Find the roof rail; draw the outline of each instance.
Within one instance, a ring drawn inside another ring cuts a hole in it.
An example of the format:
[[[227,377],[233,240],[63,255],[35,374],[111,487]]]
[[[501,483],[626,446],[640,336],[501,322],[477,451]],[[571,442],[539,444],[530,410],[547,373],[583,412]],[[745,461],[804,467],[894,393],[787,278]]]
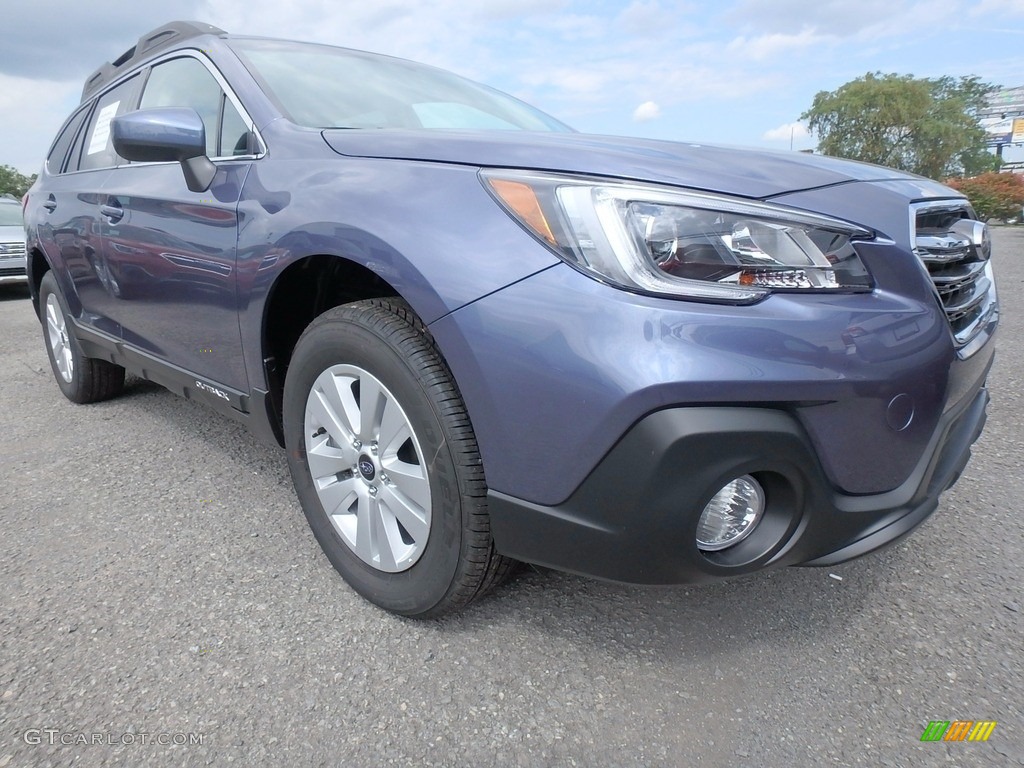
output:
[[[81,101],[85,101],[100,88],[136,62],[174,44],[180,43],[188,39],[206,34],[219,35],[227,34],[224,30],[206,23],[191,21],[175,21],[160,27],[140,37],[137,43],[114,61],[105,63],[86,79],[83,89]]]

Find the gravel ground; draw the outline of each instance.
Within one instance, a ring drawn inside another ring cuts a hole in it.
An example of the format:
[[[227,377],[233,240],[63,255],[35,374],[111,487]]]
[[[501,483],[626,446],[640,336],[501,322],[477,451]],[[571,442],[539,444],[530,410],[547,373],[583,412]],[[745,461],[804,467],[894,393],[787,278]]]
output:
[[[1024,766],[1022,596],[1024,421],[1024,229],[999,228],[995,233],[1004,317],[988,427],[965,474],[927,524],[894,548],[829,570],[790,569],[700,588],[635,589],[527,567],[512,582],[458,617],[422,623],[391,617],[361,600],[340,580],[316,545],[292,493],[283,452],[263,445],[237,425],[148,383],[133,380],[125,397],[85,408],[65,401],[52,379],[26,291],[0,288],[0,579],[0,766],[74,765],[629,766]],[[988,743],[920,743],[929,720],[992,719],[999,722]]]

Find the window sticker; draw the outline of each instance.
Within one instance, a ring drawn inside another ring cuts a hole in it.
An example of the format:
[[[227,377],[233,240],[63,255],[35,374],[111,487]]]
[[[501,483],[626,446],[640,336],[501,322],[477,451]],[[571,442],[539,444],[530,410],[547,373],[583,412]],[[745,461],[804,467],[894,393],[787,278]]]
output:
[[[110,133],[110,122],[116,115],[120,101],[115,101],[100,110],[87,153],[91,155],[104,151],[106,148]]]

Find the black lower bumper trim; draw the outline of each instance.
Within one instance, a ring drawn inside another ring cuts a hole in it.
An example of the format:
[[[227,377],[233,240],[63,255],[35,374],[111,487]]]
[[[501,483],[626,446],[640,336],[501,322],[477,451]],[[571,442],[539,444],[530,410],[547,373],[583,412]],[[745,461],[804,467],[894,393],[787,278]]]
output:
[[[902,538],[937,509],[939,494],[956,481],[970,457],[970,448],[984,425],[988,393],[983,388],[944,416],[920,462],[906,482],[892,491],[872,496],[848,496],[836,492],[827,479],[802,428],[794,417],[781,410],[750,408],[677,408],[656,412],[641,420],[623,437],[567,501],[556,506],[539,506],[492,490],[489,495],[492,530],[499,551],[511,557],[549,567],[622,582],[656,584],[701,582],[782,565],[830,565],[866,554]],[[706,503],[726,482],[749,473],[764,486],[768,500],[765,515],[752,535],[734,547],[714,553],[701,552],[696,545],[696,523]]]

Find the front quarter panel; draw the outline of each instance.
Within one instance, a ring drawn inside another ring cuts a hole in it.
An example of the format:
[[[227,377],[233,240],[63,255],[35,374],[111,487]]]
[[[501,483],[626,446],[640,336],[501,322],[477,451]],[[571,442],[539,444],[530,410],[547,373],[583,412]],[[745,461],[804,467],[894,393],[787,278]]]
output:
[[[319,160],[267,158],[254,164],[244,186],[239,209],[239,289],[243,338],[251,380],[261,368],[261,330],[266,303],[279,276],[291,264],[311,255],[332,255],[349,259],[371,270],[395,289],[427,324],[460,307],[557,263],[559,259],[540,245],[496,205],[484,189],[474,168],[389,160],[341,158],[322,145],[326,156]]]

